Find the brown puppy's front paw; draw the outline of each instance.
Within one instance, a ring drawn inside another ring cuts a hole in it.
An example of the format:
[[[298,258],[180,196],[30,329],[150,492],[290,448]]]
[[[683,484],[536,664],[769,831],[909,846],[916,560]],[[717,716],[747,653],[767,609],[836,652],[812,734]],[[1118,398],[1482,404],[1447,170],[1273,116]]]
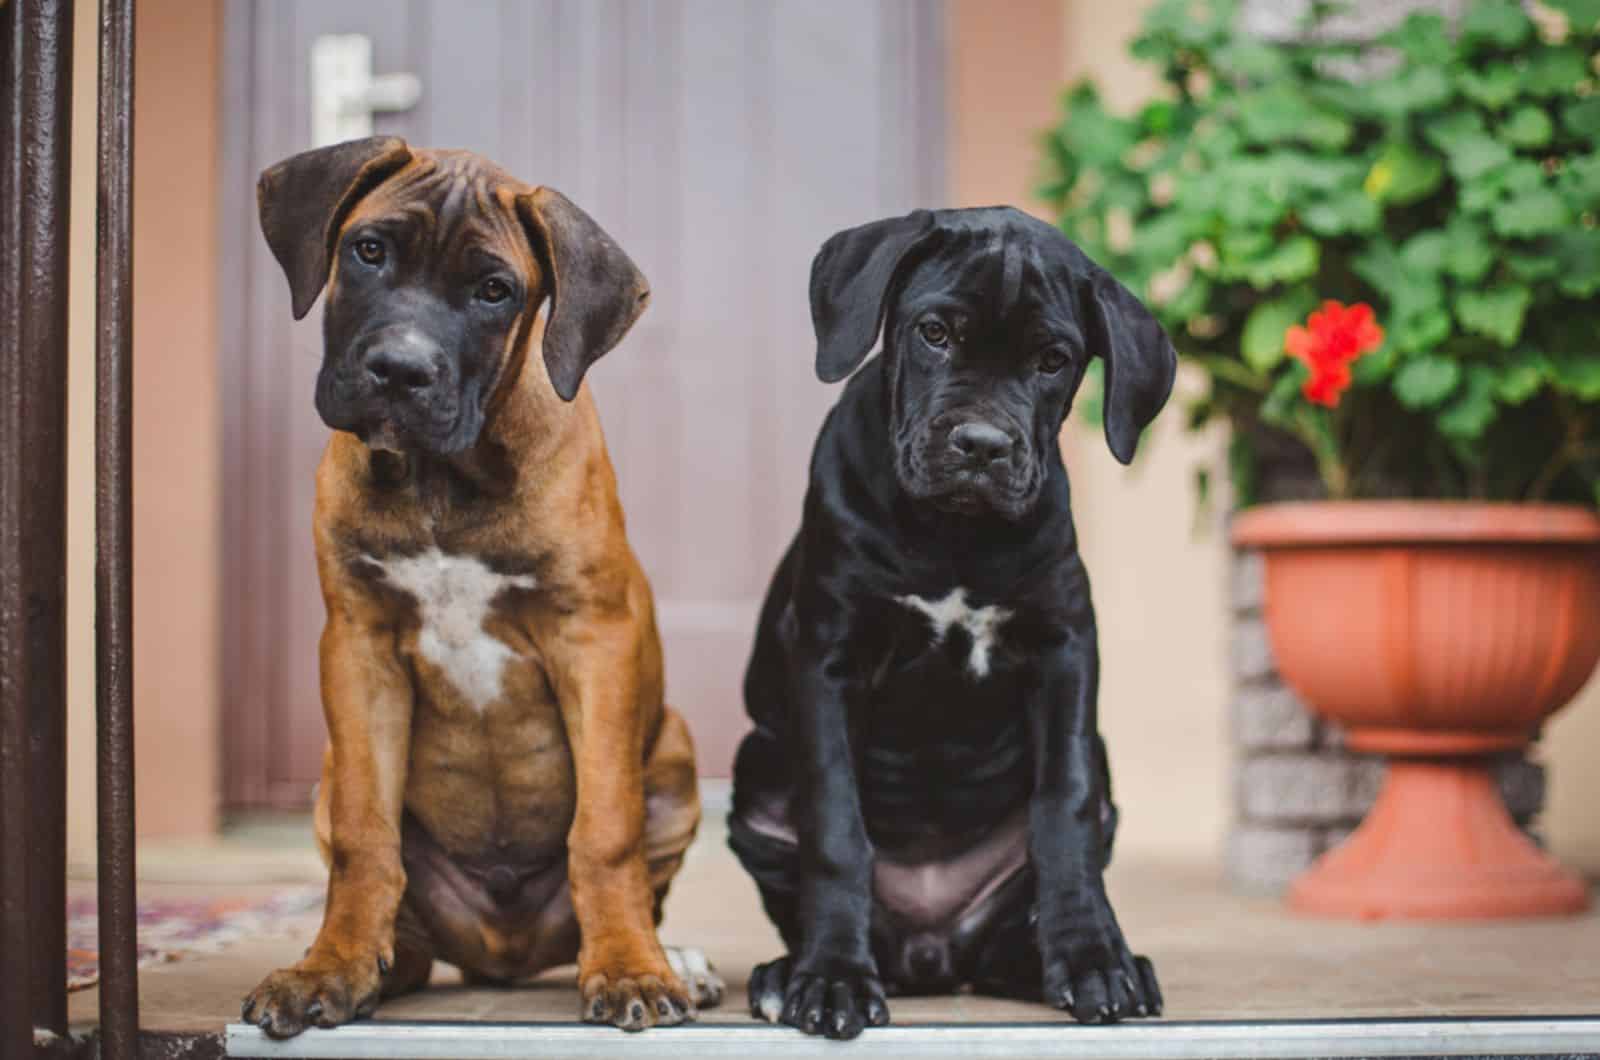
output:
[[[663,947],[669,963],[673,970],[686,985],[693,1003],[700,1007],[714,1007],[721,1003],[725,990],[724,981],[702,951],[691,947],[670,947]]]
[[[292,967],[273,972],[243,1001],[241,1019],[257,1026],[270,1037],[282,1039],[296,1035],[310,1026],[331,1027],[370,1015],[379,1001],[382,972],[388,964],[376,957],[369,960],[345,961],[325,964],[310,958]]]
[[[622,968],[594,972],[583,976],[580,981],[582,1019],[587,1022],[612,1024],[626,1031],[639,1031],[647,1027],[675,1025],[695,1018],[697,1010],[689,991],[668,966],[655,969],[642,967],[636,970]]]

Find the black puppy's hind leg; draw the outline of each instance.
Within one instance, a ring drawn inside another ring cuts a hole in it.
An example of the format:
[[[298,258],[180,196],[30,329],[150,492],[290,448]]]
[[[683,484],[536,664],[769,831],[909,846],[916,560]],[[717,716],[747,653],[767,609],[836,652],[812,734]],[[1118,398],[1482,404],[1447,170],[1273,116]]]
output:
[[[1119,813],[1113,799],[1108,756],[1104,739],[1098,732],[1095,737],[1101,781],[1102,800],[1100,813],[1101,819],[1103,857],[1102,868],[1109,866],[1112,856],[1116,832],[1119,821]]]

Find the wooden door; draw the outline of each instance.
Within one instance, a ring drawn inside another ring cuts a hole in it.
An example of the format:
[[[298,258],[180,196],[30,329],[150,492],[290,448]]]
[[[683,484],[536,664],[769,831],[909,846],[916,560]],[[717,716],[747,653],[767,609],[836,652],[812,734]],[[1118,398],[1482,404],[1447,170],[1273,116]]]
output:
[[[726,776],[745,720],[738,690],[760,599],[773,566],[797,524],[811,442],[835,391],[814,379],[806,286],[811,255],[839,227],[941,201],[944,176],[943,4],[926,0],[648,0],[411,0],[230,0],[227,11],[223,245],[227,264],[222,357],[226,402],[225,576],[226,800],[231,808],[304,805],[317,775],[324,734],[316,677],[316,642],[322,620],[310,539],[313,470],[327,435],[310,401],[321,352],[319,314],[291,322],[286,287],[254,225],[253,183],[259,169],[309,144],[308,51],[319,34],[363,32],[372,38],[376,72],[411,71],[422,79],[422,101],[408,113],[377,116],[376,128],[424,145],[474,148],[521,177],[561,189],[598,219],[639,263],[653,285],[653,304],[624,342],[589,375],[620,482],[632,542],[655,588],[665,644],[669,701],[690,719],[705,776]]]

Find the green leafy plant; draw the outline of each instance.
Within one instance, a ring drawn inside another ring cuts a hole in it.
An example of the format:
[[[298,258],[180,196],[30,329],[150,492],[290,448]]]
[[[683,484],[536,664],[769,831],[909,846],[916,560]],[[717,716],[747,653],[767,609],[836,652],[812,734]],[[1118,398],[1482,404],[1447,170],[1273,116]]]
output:
[[[1204,369],[1210,386],[1188,411],[1192,427],[1224,416],[1232,428],[1231,470],[1239,503],[1251,502],[1264,454],[1283,451],[1315,468],[1330,497],[1403,496],[1600,501],[1600,0],[1545,0],[1531,18],[1515,0],[1477,0],[1457,24],[1419,13],[1373,43],[1337,40],[1326,29],[1330,7],[1317,5],[1297,42],[1268,42],[1242,31],[1234,0],[1159,0],[1132,46],[1134,56],[1159,70],[1167,91],[1129,116],[1112,113],[1087,82],[1066,91],[1060,124],[1046,136],[1046,196],[1066,233],[1152,305],[1188,361]],[[1307,399],[1308,369],[1286,352],[1285,335],[1327,300],[1371,304],[1382,327],[1382,345],[1350,365],[1350,387],[1333,407]]]

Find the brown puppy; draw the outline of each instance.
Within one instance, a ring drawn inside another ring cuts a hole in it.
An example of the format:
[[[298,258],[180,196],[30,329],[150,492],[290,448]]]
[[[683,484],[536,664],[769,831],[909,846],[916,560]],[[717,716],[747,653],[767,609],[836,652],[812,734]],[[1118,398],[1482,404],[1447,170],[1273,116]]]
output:
[[[554,190],[524,185],[472,153],[417,150],[394,138],[373,138],[299,154],[263,173],[258,191],[263,232],[289,279],[296,317],[304,316],[326,284],[325,347],[316,405],[334,432],[317,473],[314,534],[327,617],[320,648],[322,698],[330,737],[316,809],[316,836],[331,873],[324,924],[303,961],[272,974],[244,1001],[243,1016],[278,1037],[368,1014],[380,999],[425,985],[436,958],[459,966],[470,981],[510,981],[577,960],[583,1019],[634,1029],[682,1021],[720,998],[722,986],[697,952],[663,950],[655,933],[663,898],[700,820],[692,744],[682,718],[664,706],[662,662],[650,588],[629,546],[598,418],[582,374],[630,328],[649,295],[643,276],[593,220]]]

